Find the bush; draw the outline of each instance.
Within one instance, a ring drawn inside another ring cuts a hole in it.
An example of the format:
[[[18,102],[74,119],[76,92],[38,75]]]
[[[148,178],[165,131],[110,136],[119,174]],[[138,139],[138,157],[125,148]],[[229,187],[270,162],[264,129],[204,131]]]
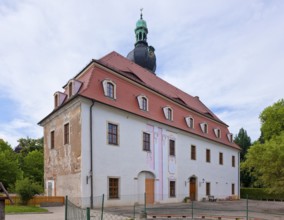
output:
[[[22,204],[26,205],[30,199],[32,199],[34,195],[39,194],[43,192],[43,188],[37,183],[32,182],[29,178],[24,178],[24,179],[16,181],[15,188],[16,192],[20,197]]]
[[[273,193],[269,192],[269,189],[265,188],[241,188],[240,193],[242,198],[246,199],[248,195],[248,199],[259,200],[272,200],[283,201],[284,199],[284,193]]]

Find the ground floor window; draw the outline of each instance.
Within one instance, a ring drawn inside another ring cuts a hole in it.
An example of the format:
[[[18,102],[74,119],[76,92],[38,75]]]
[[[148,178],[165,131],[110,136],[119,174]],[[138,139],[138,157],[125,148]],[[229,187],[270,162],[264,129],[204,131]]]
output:
[[[109,195],[109,199],[118,199],[119,197],[119,178],[109,178],[108,181]]]
[[[232,191],[232,195],[235,195],[235,184],[233,182],[232,186],[232,190],[230,191]]]
[[[175,197],[176,195],[176,184],[175,186],[176,182],[174,181],[170,181],[170,189],[169,187],[170,193],[170,197]]]
[[[210,192],[211,194],[210,189],[210,182],[206,182],[206,194],[207,196],[211,195]]]

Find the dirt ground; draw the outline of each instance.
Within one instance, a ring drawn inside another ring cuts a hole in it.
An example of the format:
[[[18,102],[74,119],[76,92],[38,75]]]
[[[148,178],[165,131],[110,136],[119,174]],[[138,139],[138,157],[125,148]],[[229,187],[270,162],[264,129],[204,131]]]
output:
[[[146,207],[147,217],[152,218],[160,219],[165,218],[193,218],[199,219],[203,217],[203,219],[224,219],[246,219],[247,214],[250,220],[284,220],[284,202],[260,201],[248,200],[248,204],[246,200],[238,200],[236,201],[228,201],[206,202],[183,203],[167,204],[159,204]],[[136,219],[144,210],[144,206],[139,206],[135,207],[135,212],[133,206],[131,207],[119,207],[105,208],[105,212],[121,216],[121,215],[133,218],[135,213]],[[192,211],[192,204],[193,206],[193,214]]]

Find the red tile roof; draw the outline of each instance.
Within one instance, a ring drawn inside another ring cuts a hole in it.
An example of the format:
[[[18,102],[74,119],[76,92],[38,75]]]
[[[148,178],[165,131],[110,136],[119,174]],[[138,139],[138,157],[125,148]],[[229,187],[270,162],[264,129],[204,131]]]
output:
[[[126,111],[185,131],[237,149],[240,149],[236,144],[229,141],[226,135],[229,133],[228,126],[223,122],[208,108],[200,101],[198,97],[194,97],[186,93],[165,81],[154,74],[129,60],[116,52],[112,52],[98,60],[94,60],[87,65],[81,72],[74,77],[83,83],[83,85],[77,95],[80,95],[85,97]],[[113,100],[105,96],[102,87],[102,80],[109,79],[116,83],[117,91],[117,99]],[[137,100],[137,96],[142,94],[148,97],[149,103],[149,112],[139,110]],[[173,109],[173,121],[169,121],[164,116],[162,107],[169,106]],[[186,116],[192,116],[194,119],[195,128],[193,129],[187,127],[185,120]],[[208,125],[208,135],[202,132],[199,125],[205,121]],[[221,131],[221,138],[216,138],[213,128],[219,128]]]

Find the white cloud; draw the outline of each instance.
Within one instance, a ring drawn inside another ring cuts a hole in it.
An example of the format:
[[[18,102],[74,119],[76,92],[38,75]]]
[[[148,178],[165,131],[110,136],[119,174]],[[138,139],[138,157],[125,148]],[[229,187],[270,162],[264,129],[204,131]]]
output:
[[[79,2],[74,0],[44,1],[27,0],[19,1],[0,1],[0,78],[0,92],[18,104],[18,109],[11,109],[16,116],[14,120],[0,125],[0,135],[12,143],[21,136],[25,136],[41,135],[42,131],[36,123],[52,110],[54,92],[60,90],[67,81],[76,74],[93,58],[97,59],[114,50],[124,55],[133,49],[135,24],[139,16],[139,8],[144,7],[144,18],[147,22],[149,30],[148,42],[156,48],[158,67],[157,74],[190,94],[199,96],[205,104],[214,109],[220,109],[217,113],[221,119],[230,125],[230,129],[236,134],[242,126],[254,140],[258,138],[260,125],[258,119],[259,113],[267,106],[284,96],[283,82],[284,38],[284,17],[283,13],[284,3],[279,0],[269,2],[260,0],[238,2],[237,0],[197,1],[153,1],[147,0],[140,4],[136,1],[86,0]],[[26,128],[16,127],[21,122]]]

